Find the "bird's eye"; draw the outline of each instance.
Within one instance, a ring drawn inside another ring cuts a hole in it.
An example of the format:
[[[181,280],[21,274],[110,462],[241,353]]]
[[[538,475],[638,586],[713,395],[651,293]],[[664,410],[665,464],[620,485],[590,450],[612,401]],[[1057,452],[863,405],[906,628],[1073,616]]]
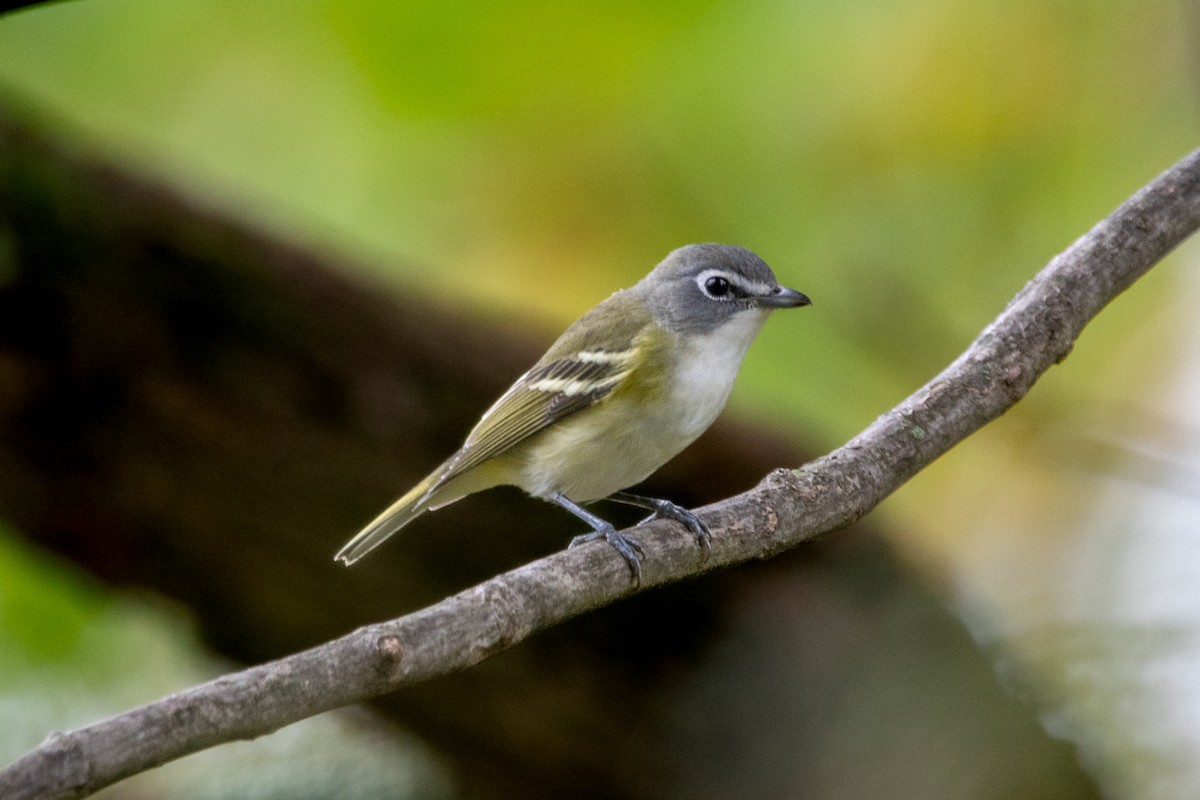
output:
[[[722,298],[726,296],[730,293],[732,286],[729,280],[723,277],[717,276],[713,276],[706,280],[704,286],[706,293],[713,298]]]

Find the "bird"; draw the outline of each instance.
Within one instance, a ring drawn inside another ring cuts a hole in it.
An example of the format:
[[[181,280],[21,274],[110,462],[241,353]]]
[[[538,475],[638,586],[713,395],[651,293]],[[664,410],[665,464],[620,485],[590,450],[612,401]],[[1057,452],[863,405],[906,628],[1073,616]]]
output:
[[[709,528],[692,512],[669,501],[623,491],[644,480],[703,433],[723,410],[746,352],[773,310],[808,306],[812,301],[803,293],[781,286],[771,268],[756,253],[738,246],[702,242],[676,248],[634,286],[614,292],[568,327],[546,353],[488,408],[458,451],[371,521],[336,553],[335,560],[350,566],[422,514],[498,485],[515,485],[532,496],[554,503],[584,521],[593,530],[572,538],[569,548],[603,538],[626,560],[635,582],[641,582],[643,551],[639,542],[583,506],[605,498],[652,511],[638,526],[660,517],[686,525],[702,548],[710,545]]]

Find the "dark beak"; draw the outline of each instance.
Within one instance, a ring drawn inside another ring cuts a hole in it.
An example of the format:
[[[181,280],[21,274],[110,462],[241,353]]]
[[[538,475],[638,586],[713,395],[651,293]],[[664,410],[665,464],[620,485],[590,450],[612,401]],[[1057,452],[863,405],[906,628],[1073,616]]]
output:
[[[769,308],[790,308],[806,306],[811,304],[811,300],[805,295],[797,291],[777,285],[771,294],[757,297],[757,304],[762,307]]]

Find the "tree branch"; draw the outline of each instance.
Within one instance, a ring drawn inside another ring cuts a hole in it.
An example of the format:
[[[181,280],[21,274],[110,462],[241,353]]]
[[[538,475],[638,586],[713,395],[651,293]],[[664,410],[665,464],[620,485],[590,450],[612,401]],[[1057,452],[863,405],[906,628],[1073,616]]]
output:
[[[496,577],[413,614],[366,627],[318,647],[209,682],[126,713],[50,739],[0,772],[0,795],[9,798],[79,798],[128,776],[219,743],[257,737],[309,716],[468,667],[548,627],[638,591],[681,580],[720,567],[769,556],[855,521],[933,460],[1020,400],[1043,372],[1066,357],[1085,325],[1107,304],[1200,226],[1200,149],[1155,179],[1043,269],[950,367],[841,448],[797,470],[777,469],[750,491],[701,510],[714,535],[711,551],[705,554],[669,523],[655,523],[637,534],[647,552],[642,586],[635,590],[622,557],[602,543],[560,552]]]

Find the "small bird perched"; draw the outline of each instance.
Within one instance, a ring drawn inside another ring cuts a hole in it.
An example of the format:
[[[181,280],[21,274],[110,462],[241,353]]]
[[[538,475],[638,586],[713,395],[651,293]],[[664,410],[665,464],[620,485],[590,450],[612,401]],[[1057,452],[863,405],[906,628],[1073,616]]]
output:
[[[676,249],[633,287],[616,292],[567,328],[545,355],[488,409],[457,452],[355,535],[334,557],[350,566],[423,512],[445,506],[467,495],[499,485],[513,485],[564,508],[591,526],[593,532],[573,538],[570,547],[603,537],[627,560],[636,581],[640,580],[642,551],[638,542],[580,505],[606,498],[653,511],[640,525],[655,518],[670,518],[688,526],[702,546],[708,545],[709,531],[695,514],[670,502],[620,491],[645,479],[707,430],[724,406],[745,353],[773,309],[810,305],[806,295],[781,286],[764,260],[745,248],[715,244],[693,244]]]

